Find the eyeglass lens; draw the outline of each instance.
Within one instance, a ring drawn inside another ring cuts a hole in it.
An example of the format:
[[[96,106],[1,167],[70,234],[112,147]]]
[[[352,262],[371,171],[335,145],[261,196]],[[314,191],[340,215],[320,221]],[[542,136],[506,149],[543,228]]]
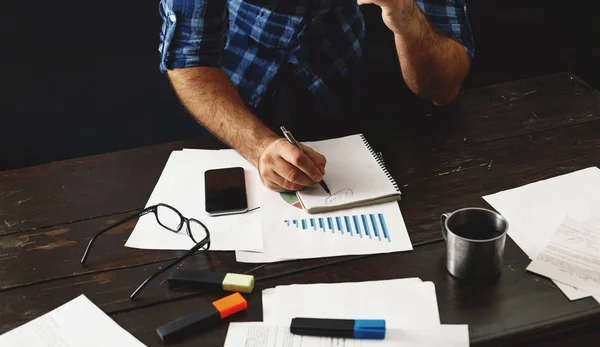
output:
[[[175,232],[180,231],[183,223],[183,220],[179,214],[173,209],[167,206],[159,205],[157,208],[156,213],[158,222],[164,227]]]
[[[189,235],[195,243],[201,242],[203,240],[208,236],[207,231],[205,227],[197,221],[193,219],[189,219],[189,229],[188,231]],[[206,249],[206,245],[202,248]]]

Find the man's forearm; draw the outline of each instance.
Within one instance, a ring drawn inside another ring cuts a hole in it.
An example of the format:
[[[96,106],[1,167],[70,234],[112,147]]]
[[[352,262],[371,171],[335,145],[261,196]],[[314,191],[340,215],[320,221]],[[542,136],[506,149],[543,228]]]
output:
[[[190,68],[169,70],[168,75],[178,96],[187,109],[195,118],[201,124],[225,143],[235,149],[251,163],[256,167],[261,152],[271,140],[279,137],[250,112],[242,100],[237,90],[222,69],[213,67],[194,67]]]
[[[430,100],[437,105],[444,105],[449,103],[456,97],[470,68],[470,58],[462,45],[454,40],[438,33],[431,25],[416,4],[411,0],[404,11],[390,12],[389,15],[397,17],[388,19],[397,23],[394,28],[395,42],[403,76],[408,86],[414,93]]]

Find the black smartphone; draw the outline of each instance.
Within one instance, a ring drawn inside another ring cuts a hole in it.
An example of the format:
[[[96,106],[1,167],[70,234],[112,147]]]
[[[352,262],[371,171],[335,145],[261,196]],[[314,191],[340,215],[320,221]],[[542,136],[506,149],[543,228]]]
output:
[[[205,171],[205,209],[208,214],[212,216],[240,213],[248,211],[245,176],[243,167],[231,167],[227,168],[213,169]]]

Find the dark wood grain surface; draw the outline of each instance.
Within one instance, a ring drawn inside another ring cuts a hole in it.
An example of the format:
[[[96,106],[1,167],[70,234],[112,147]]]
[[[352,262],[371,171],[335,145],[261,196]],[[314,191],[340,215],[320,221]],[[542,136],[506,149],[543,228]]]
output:
[[[248,296],[249,308],[246,313],[232,319],[232,321],[261,321],[262,313],[260,290],[286,284],[327,283],[356,281],[379,280],[394,278],[419,277],[423,280],[435,282],[441,324],[469,324],[471,342],[475,345],[513,343],[543,331],[568,327],[572,318],[590,319],[600,313],[600,306],[590,298],[571,302],[549,281],[523,271],[528,263],[527,258],[510,239],[507,243],[503,272],[497,283],[484,286],[464,284],[448,275],[443,266],[445,246],[442,242],[417,248],[413,252],[371,256],[353,260],[337,265],[274,280],[258,281],[256,291]],[[181,301],[176,301],[146,309],[150,315],[159,314],[164,322],[177,318],[190,305],[198,307],[212,300],[217,296],[202,295]],[[143,341],[154,345],[160,342],[153,329],[147,329],[147,324],[138,324],[139,315],[133,311],[114,316],[116,321]],[[210,345],[221,345],[227,331],[227,325],[223,325],[204,335],[200,339],[188,339],[178,345],[189,345],[191,341],[201,341]]]
[[[0,174],[0,186],[3,190],[0,194],[0,234],[5,234],[19,232],[122,212],[139,208],[144,205],[171,151],[178,148],[178,143],[110,154],[88,157],[21,169],[5,171]]]
[[[390,171],[402,188],[403,198],[400,205],[415,251],[373,256],[336,257],[268,264],[236,264],[233,252],[213,252],[198,254],[180,266],[211,270],[251,273],[257,277],[257,289],[249,296],[249,310],[234,320],[260,321],[262,317],[261,290],[281,284],[372,280],[417,276],[435,282],[442,323],[469,323],[472,343],[478,345],[556,343],[561,340],[586,345],[600,325],[600,306],[591,298],[571,302],[547,279],[524,272],[529,260],[511,240],[507,244],[504,271],[499,281],[491,286],[472,286],[452,280],[443,268],[444,243],[440,241],[439,214],[466,206],[488,206],[481,196],[546,178],[600,164],[600,94],[569,73],[517,81],[463,92],[452,106],[432,111],[428,108],[400,108],[392,104],[379,108],[379,117],[365,123],[363,131],[374,147],[382,152]],[[10,171],[0,173],[0,334],[51,310],[82,293],[147,345],[160,345],[154,329],[158,326],[224,294],[169,290],[163,276],[143,291],[138,300],[130,301],[128,296],[142,280],[182,252],[129,249],[123,246],[136,221],[132,221],[102,236],[84,267],[79,262],[89,238],[102,227],[143,208],[172,150],[183,148],[215,148],[220,145],[212,140],[178,142]],[[225,324],[213,331],[186,341],[180,345],[221,346],[228,328]]]

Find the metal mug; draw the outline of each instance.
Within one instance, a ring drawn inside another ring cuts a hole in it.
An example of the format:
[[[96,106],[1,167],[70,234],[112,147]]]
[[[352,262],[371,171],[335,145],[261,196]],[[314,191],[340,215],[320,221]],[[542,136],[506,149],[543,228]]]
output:
[[[450,213],[441,214],[441,225],[443,237],[446,241],[446,269],[455,278],[467,280],[487,280],[492,279],[500,275],[503,261],[503,256],[508,223],[504,217],[493,211],[481,208],[463,208]],[[493,228],[497,231],[497,235],[478,235],[478,231],[484,232],[484,228]],[[469,224],[471,235],[461,236],[459,227]]]

